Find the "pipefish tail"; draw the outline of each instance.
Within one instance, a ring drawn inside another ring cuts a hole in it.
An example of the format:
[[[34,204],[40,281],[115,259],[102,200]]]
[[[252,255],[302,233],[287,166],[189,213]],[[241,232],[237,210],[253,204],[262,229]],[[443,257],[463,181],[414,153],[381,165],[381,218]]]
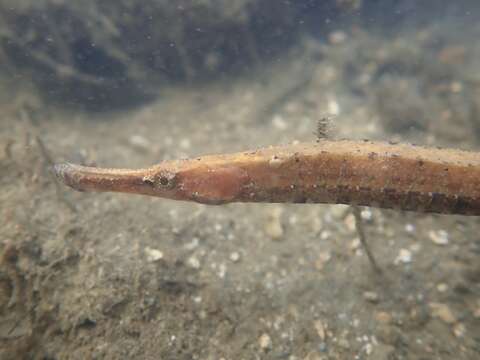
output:
[[[231,154],[209,155],[190,159],[166,161],[149,168],[137,170],[93,168],[70,164],[55,165],[54,171],[59,179],[72,188],[82,191],[107,191],[140,194],[215,205],[236,202],[297,203],[318,203],[358,205],[411,211],[480,216],[480,153],[450,149],[429,148],[405,144],[342,140],[336,141],[323,140],[317,143],[304,143],[273,147]]]

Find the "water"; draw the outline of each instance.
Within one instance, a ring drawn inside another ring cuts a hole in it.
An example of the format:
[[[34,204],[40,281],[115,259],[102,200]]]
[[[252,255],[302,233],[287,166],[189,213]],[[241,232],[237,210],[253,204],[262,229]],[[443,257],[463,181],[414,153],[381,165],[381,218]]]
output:
[[[294,359],[477,358],[480,308],[478,220],[470,217],[429,215],[372,209],[362,212],[367,239],[385,277],[375,276],[358,239],[353,215],[347,206],[239,204],[215,207],[131,195],[76,193],[56,183],[50,171],[51,164],[64,161],[106,167],[139,168],[164,160],[243,150],[298,141],[314,141],[317,120],[329,117],[329,138],[391,140],[474,150],[479,148],[480,80],[479,76],[479,5],[477,1],[295,1],[95,1],[4,1],[0,2],[1,115],[0,120],[0,250],[0,332],[3,343],[0,358],[43,357],[47,358]]]

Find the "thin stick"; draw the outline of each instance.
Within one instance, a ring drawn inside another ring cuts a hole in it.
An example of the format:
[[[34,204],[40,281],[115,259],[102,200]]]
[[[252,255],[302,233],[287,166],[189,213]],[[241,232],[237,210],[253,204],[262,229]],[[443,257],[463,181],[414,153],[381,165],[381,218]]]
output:
[[[48,150],[43,142],[39,136],[36,136],[35,139],[42,155],[50,168],[55,165],[54,164],[53,160]],[[77,210],[74,204],[69,201],[65,196],[64,193],[60,187],[58,181],[54,181],[55,186],[56,194],[59,200],[63,202],[71,211],[76,212]],[[57,178],[57,176],[55,180],[59,179]],[[52,176],[51,174],[50,172],[50,176]]]
[[[372,251],[371,251],[367,241],[363,225],[360,208],[354,205],[355,206],[351,206],[352,211],[355,218],[355,224],[357,232],[359,236],[360,241],[366,253],[370,263],[372,267],[377,274],[381,274],[382,272],[381,268],[378,265],[376,261]]]

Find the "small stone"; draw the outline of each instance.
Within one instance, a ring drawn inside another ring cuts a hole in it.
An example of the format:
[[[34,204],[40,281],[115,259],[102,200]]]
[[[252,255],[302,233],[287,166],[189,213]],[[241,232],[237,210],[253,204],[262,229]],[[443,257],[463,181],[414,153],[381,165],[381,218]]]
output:
[[[461,82],[455,81],[453,81],[450,85],[450,90],[454,93],[458,93],[462,91],[463,90],[463,86]]]
[[[333,218],[338,219],[342,219],[344,218],[347,211],[349,211],[349,207],[348,206],[339,204],[340,205],[335,205],[330,207],[330,213]]]
[[[334,31],[328,35],[328,39],[331,44],[333,45],[337,45],[341,44],[345,42],[347,38],[347,34],[343,31],[339,30],[335,31]]]
[[[327,102],[327,109],[329,114],[334,115],[338,115],[340,112],[340,106],[338,102],[334,98],[330,98]]]
[[[322,230],[324,231],[321,231],[320,235],[320,239],[323,240],[328,240],[331,236],[331,232],[327,230]]]
[[[448,234],[445,230],[441,230],[435,231],[431,230],[428,234],[430,238],[433,243],[440,246],[444,246],[448,244],[449,242]]]
[[[227,266],[223,263],[218,266],[217,276],[218,275],[221,279],[225,278],[225,277],[227,270]]]
[[[392,317],[389,313],[385,312],[378,312],[375,317],[376,321],[382,324],[390,324],[392,321]]]
[[[184,248],[187,250],[193,250],[199,246],[199,238],[195,237],[193,237],[191,242],[188,243],[184,245]]]
[[[136,134],[129,137],[128,140],[129,144],[134,147],[140,150],[148,150],[151,146],[151,142],[147,139],[141,135]]]
[[[400,249],[399,253],[395,259],[394,262],[395,265],[398,265],[402,263],[405,264],[410,263],[412,260],[412,254],[410,250],[406,249]]]
[[[444,283],[441,283],[437,285],[437,290],[442,293],[447,291],[448,289],[448,285]]]
[[[338,340],[338,345],[342,348],[346,350],[350,349],[350,344],[348,340],[344,338],[342,338]]]
[[[309,352],[304,359],[305,360],[321,360],[323,359],[319,352],[314,350]]]
[[[370,343],[366,343],[368,344],[365,344],[364,348],[366,355],[371,355],[373,351],[373,345]]]
[[[283,117],[277,114],[273,117],[272,122],[273,126],[279,130],[285,130],[288,128],[288,124]]]
[[[414,253],[419,253],[422,248],[421,244],[419,243],[415,243],[413,244],[408,248]]]
[[[356,220],[354,215],[353,214],[350,214],[345,218],[344,222],[347,228],[350,232],[356,231]]]
[[[429,304],[430,307],[432,311],[432,316],[440,319],[444,322],[448,324],[452,324],[456,322],[456,319],[453,313],[449,307],[445,304],[439,303],[434,303],[434,302]]]
[[[234,252],[230,254],[230,260],[233,262],[238,262],[240,259],[240,254],[238,252]]]
[[[314,322],[314,326],[319,337],[322,341],[324,341],[326,337],[325,327],[322,321],[321,320],[317,320]]]
[[[369,360],[379,360],[392,359],[394,358],[393,354],[395,353],[395,347],[390,345],[379,342],[379,343],[376,344],[372,354],[369,356]]]
[[[184,150],[188,150],[191,146],[191,144],[190,139],[186,138],[184,138],[182,139],[181,140],[179,144],[181,149],[182,148]]]
[[[378,303],[379,299],[379,297],[377,293],[372,291],[367,291],[363,293],[363,295],[364,299],[372,303]]]
[[[414,225],[409,223],[408,222],[405,226],[405,231],[409,233],[413,233],[415,230],[416,229]]]
[[[323,222],[321,218],[319,217],[314,217],[311,222],[311,228],[313,233],[316,234],[320,233],[323,227]]]
[[[360,248],[361,246],[361,242],[359,238],[354,238],[351,242],[349,246],[351,250],[355,251],[356,250]]]
[[[192,256],[187,260],[187,264],[192,268],[195,269],[199,269],[200,267],[200,262],[197,257]]]
[[[261,335],[258,341],[259,341],[259,344],[260,348],[264,350],[268,350],[272,348],[272,342],[270,336],[267,334],[265,333]]]
[[[271,213],[268,220],[265,224],[264,231],[265,229],[266,234],[274,240],[278,240],[283,237],[284,231],[281,221],[281,216],[283,211],[281,207],[276,207]]]
[[[283,235],[284,231],[282,225],[278,219],[274,220],[272,220],[268,222],[265,226],[265,231],[269,237],[270,236],[273,240],[277,240],[280,239]]]
[[[163,252],[159,251],[161,250],[150,248],[151,247],[146,247],[145,250],[144,249],[147,259],[148,262],[154,262],[162,259],[164,256]]]
[[[460,323],[457,323],[453,328],[453,332],[454,334],[457,338],[462,337],[464,336],[466,332],[466,328],[465,328],[464,324]]]
[[[372,221],[373,217],[373,214],[371,210],[367,208],[368,209],[363,209],[361,212],[361,216],[362,220],[369,222]]]
[[[322,271],[327,263],[331,260],[331,254],[329,251],[325,251],[325,252],[320,253],[316,261],[315,262],[315,268],[320,271]]]
[[[480,307],[479,307],[475,309],[473,313],[474,318],[479,319],[480,319]]]

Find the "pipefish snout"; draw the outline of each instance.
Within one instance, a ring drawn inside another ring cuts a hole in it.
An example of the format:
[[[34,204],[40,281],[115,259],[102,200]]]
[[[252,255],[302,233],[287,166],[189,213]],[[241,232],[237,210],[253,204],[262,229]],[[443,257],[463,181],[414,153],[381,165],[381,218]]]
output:
[[[133,193],[210,204],[221,204],[235,202],[304,203],[348,204],[422,212],[480,216],[480,153],[450,149],[429,148],[405,144],[343,140],[335,141],[323,140],[316,143],[304,143],[266,148],[231,154],[211,155],[185,160],[166,161],[146,169],[135,170],[94,168],[70,164],[55,165],[54,170],[58,178],[68,186],[81,191],[109,191]]]

